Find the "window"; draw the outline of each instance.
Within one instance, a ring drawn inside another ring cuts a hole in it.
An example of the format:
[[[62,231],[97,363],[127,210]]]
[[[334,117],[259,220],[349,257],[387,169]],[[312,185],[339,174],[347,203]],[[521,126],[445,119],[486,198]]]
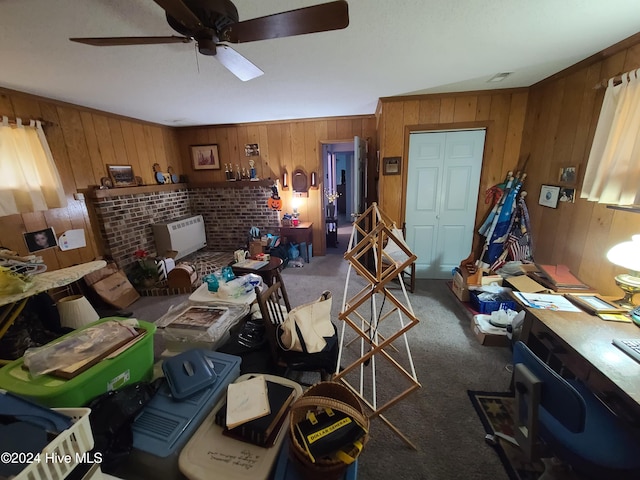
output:
[[[42,128],[40,121],[31,121],[29,126],[23,124],[19,118],[15,124],[10,124],[7,117],[3,115],[0,127],[0,216],[31,212],[66,206],[66,199],[60,178]]]
[[[620,84],[614,85],[614,79],[609,80],[585,173],[581,198],[586,198],[590,201],[618,205],[627,205],[640,204],[640,139],[640,69],[622,75]]]

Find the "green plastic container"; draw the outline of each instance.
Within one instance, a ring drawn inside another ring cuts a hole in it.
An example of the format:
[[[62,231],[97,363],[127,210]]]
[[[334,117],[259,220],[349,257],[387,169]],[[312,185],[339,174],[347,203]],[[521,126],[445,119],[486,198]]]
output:
[[[23,366],[23,358],[17,359],[0,369],[0,388],[28,398],[48,407],[82,407],[94,398],[108,391],[118,389],[127,384],[150,380],[153,372],[154,348],[153,338],[156,330],[155,324],[138,320],[140,329],[147,331],[143,338],[122,353],[113,358],[105,359],[71,379],[65,379],[50,375],[44,375],[33,378]],[[122,318],[111,317],[101,319],[83,328],[111,320],[127,320]]]

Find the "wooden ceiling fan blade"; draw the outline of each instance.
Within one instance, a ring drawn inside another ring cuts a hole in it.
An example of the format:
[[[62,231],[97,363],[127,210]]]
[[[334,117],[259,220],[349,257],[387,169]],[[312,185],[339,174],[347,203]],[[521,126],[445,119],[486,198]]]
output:
[[[203,25],[199,18],[186,6],[182,0],[154,0],[156,4],[163,8],[167,14],[168,14],[187,28],[194,31],[203,27]]]
[[[221,44],[217,45],[216,57],[227,69],[242,81],[247,81],[260,76],[264,74],[264,72],[243,56],[227,45]]]
[[[69,40],[79,43],[95,46],[115,46],[138,45],[164,44],[175,43],[190,43],[192,40],[186,37],[172,36],[159,36],[157,37],[112,37],[90,38],[70,38]]]
[[[220,35],[220,40],[235,43],[239,43],[269,39],[312,33],[342,29],[347,27],[349,23],[348,6],[347,1],[341,0],[332,2],[248,20],[236,23],[226,28]]]

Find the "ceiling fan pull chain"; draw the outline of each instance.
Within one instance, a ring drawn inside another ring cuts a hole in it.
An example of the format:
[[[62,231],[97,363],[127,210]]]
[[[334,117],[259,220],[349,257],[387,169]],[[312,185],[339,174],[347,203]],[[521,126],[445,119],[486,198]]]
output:
[[[199,55],[197,43],[194,43],[194,51],[196,62],[197,69],[197,73],[200,74],[199,62],[198,53]]]

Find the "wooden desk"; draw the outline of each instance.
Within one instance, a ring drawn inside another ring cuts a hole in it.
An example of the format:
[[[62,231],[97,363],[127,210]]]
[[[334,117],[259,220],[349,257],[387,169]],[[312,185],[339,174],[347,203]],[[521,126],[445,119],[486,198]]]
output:
[[[640,329],[633,324],[607,321],[583,312],[560,312],[547,310],[527,309],[521,338],[535,353],[563,376],[574,376],[582,380],[597,395],[618,414],[628,420],[640,425],[640,364],[611,344],[613,338],[640,338]]]
[[[312,230],[313,222],[300,222],[298,226],[280,226],[280,236],[286,237],[286,241],[290,243],[297,243],[306,242],[307,244],[311,244],[313,239],[313,234]]]

